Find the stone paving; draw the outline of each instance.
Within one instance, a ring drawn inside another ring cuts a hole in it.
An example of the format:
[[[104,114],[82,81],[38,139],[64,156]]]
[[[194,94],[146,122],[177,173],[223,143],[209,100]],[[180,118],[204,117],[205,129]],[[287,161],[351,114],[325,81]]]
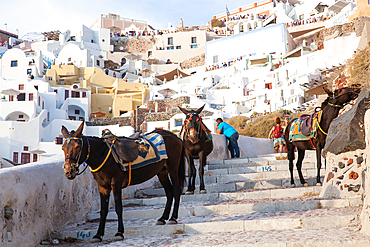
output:
[[[270,244],[272,246],[286,246],[285,243],[295,243],[297,247],[305,246],[303,244],[313,244],[310,246],[325,246],[331,244],[331,246],[339,246],[342,244],[348,247],[353,246],[359,247],[362,246],[370,246],[370,237],[364,235],[359,232],[357,227],[345,227],[341,228],[313,229],[295,229],[289,230],[267,231],[239,232],[208,233],[206,234],[178,234],[167,236],[144,237],[138,238],[126,238],[125,240],[116,242],[104,241],[100,243],[81,242],[79,243],[62,243],[57,246],[72,246],[76,247],[89,246],[117,247],[124,246],[140,247],[149,246],[153,247],[158,246],[164,247],[171,246],[244,246],[249,245],[254,246],[258,246]],[[317,245],[321,243],[323,245]]]

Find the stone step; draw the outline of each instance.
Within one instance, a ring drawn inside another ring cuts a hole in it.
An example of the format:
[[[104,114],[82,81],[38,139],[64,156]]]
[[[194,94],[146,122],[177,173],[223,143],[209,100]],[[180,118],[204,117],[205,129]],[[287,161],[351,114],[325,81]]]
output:
[[[243,231],[216,233],[192,234],[181,234],[179,231],[172,236],[157,236],[154,238],[151,236],[147,236],[130,238],[128,237],[121,241],[111,242],[105,241],[104,247],[132,246],[130,247],[157,246],[167,246],[186,247],[190,246],[199,247],[209,247],[213,246],[224,247],[369,247],[370,237],[363,234],[358,231],[358,227],[354,226],[352,227],[343,227],[320,229],[291,229],[281,230],[259,231],[253,231],[247,232]],[[94,246],[102,246],[100,245],[91,245]]]
[[[239,215],[250,214],[258,212],[268,213],[271,212],[285,211],[304,210],[311,210],[321,208],[335,208],[354,207],[362,205],[361,199],[320,199],[316,196],[303,196],[295,198],[266,199],[240,199],[236,200],[228,195],[222,195],[220,201],[208,203],[193,203],[195,202],[182,203],[179,209],[179,218],[195,216],[222,215],[231,214]],[[163,214],[164,206],[159,206],[127,207],[124,208],[124,220],[147,219],[157,219]],[[100,212],[95,212],[87,215],[87,221],[98,221],[100,218]],[[117,220],[117,214],[113,211],[108,212],[107,220],[112,221]],[[225,201],[225,199],[231,199],[236,201]]]
[[[207,190],[208,190],[208,186],[212,184],[216,184],[221,185],[226,183],[241,182],[252,182],[252,183],[263,180],[281,180],[288,179],[290,184],[290,172],[286,170],[273,170],[272,171],[273,167],[267,167],[265,172],[238,173],[224,174],[216,174],[219,173],[223,173],[218,170],[215,171],[219,171],[215,174],[212,174],[213,171],[206,172],[207,176],[204,176],[204,182]],[[310,169],[302,169],[302,173],[305,179],[308,177],[315,177],[318,170],[309,168]],[[159,180],[154,182],[155,191],[162,188]],[[195,186],[200,184],[199,176],[197,173],[195,181]],[[296,169],[293,172],[293,176],[298,179],[298,173]],[[232,172],[243,171],[242,169],[233,168]],[[321,169],[320,174],[325,174],[325,169]],[[186,185],[188,180],[188,176],[186,179]],[[152,188],[148,190],[153,190]]]
[[[181,202],[207,202],[224,201],[233,200],[256,199],[274,199],[281,198],[298,197],[306,195],[316,195],[320,193],[322,187],[316,186],[305,187],[289,188],[278,188],[270,189],[246,191],[240,191],[242,190],[242,186],[247,186],[243,183],[238,186],[240,186],[238,191],[230,192],[216,192],[204,194],[184,195],[181,196]],[[142,198],[127,199],[123,200],[123,205],[164,205],[166,201],[165,195],[160,197]],[[244,189],[252,189],[250,188],[243,188]],[[237,186],[239,184],[233,184]],[[312,183],[314,180],[312,178]]]
[[[288,170],[289,166],[289,162],[286,160],[271,160],[259,159],[257,160],[252,160],[249,162],[244,162],[236,161],[232,163],[228,162],[229,163],[224,163],[225,161],[212,162],[208,162],[208,165],[206,166],[208,170],[224,169],[233,168],[240,168],[244,167],[254,169],[258,169],[255,167],[272,166],[281,166]],[[302,164],[303,169],[304,168],[316,168],[316,160],[304,160]],[[324,161],[322,161],[322,167],[326,166],[325,165]],[[293,162],[295,167],[296,162]]]
[[[263,231],[305,229],[332,228],[354,226],[358,224],[358,216],[361,210],[359,206],[349,208],[335,208],[325,209],[325,208],[310,210],[301,210],[266,213],[255,213],[239,215],[224,215],[192,216],[179,219],[179,224],[174,225],[155,226],[156,219],[146,219],[124,220],[126,238],[157,236],[171,236],[175,234],[199,234],[214,233]],[[64,239],[68,238],[86,240],[90,240],[95,234],[99,223],[84,223],[84,224],[68,226],[59,232],[59,238]],[[104,240],[112,239],[117,230],[117,222],[113,221],[106,223]]]

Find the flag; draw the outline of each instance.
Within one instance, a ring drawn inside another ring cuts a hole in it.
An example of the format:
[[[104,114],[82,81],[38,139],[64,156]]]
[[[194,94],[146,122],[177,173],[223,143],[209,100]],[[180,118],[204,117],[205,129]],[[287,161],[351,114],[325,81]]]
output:
[[[230,13],[226,4],[226,10],[227,16],[230,16]]]

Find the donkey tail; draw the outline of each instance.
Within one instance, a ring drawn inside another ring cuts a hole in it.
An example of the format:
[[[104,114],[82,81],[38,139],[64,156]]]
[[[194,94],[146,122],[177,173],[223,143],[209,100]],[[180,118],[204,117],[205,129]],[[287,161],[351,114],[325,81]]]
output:
[[[180,183],[181,191],[183,190],[186,177],[185,172],[185,149],[184,145],[183,145],[181,154],[179,166],[178,171],[178,176]]]

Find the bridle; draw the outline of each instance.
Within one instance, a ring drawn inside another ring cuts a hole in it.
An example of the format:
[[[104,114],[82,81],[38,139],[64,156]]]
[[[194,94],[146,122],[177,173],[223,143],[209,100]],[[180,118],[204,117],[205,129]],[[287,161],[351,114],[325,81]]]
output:
[[[89,159],[90,153],[90,146],[88,138],[86,137],[87,142],[88,146],[88,151],[87,155],[85,159],[82,163],[79,163],[81,157],[82,151],[84,144],[83,138],[74,137],[70,137],[66,138],[66,143],[70,143],[71,140],[81,141],[81,146],[80,150],[77,155],[76,158],[66,156],[65,161],[70,160],[74,161],[75,162],[70,164],[73,169],[75,167],[79,172],[79,169],[80,165],[84,163]],[[76,174],[76,176],[81,174],[84,173],[88,166],[87,163],[83,171],[79,173]],[[64,165],[63,163],[63,167],[64,169]]]
[[[188,116],[190,117],[187,119],[185,119],[183,126],[185,129],[185,135],[187,138],[191,143],[195,144],[199,142],[202,135],[201,126],[201,122],[198,125],[198,132],[199,136],[198,140],[194,141],[189,138],[188,133],[189,135],[189,130],[187,125],[188,125],[189,121],[190,121],[191,121],[194,115],[198,115],[198,116],[200,120],[201,121],[201,115],[199,115],[196,113],[187,113],[187,117]],[[186,120],[190,120],[188,121]]]
[[[355,93],[355,91],[351,90],[352,91],[345,92],[336,96],[335,97],[335,93],[336,89],[335,91],[334,89],[332,99],[335,99],[347,94],[351,93]],[[343,105],[338,105],[328,102],[328,105],[336,108],[342,108],[348,103],[341,104]]]

